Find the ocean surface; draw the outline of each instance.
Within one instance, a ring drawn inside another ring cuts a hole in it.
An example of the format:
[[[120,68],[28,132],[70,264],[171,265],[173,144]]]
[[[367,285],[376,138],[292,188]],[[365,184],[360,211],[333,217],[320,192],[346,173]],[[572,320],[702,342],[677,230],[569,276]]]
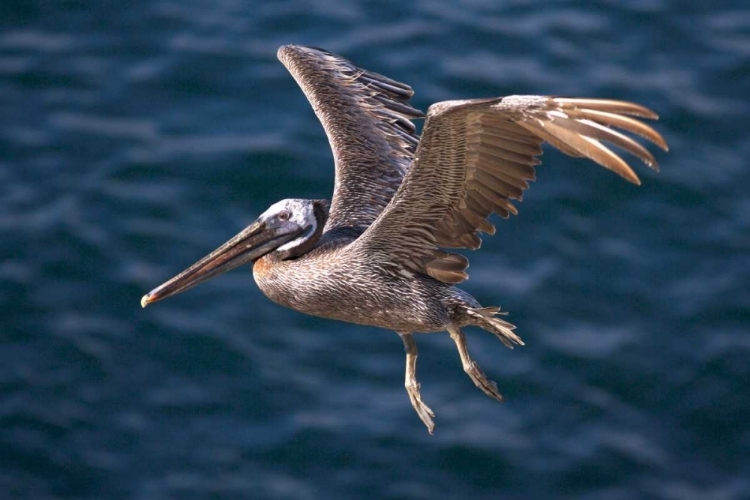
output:
[[[0,14],[0,499],[220,499],[735,499],[750,498],[750,18],[747,1],[558,2],[485,0],[412,2],[181,0],[109,2],[3,0]],[[527,345],[510,351],[481,329],[467,329],[472,354],[507,398],[502,405],[481,394],[464,373],[447,333],[417,336],[422,396],[437,414],[434,437],[420,423],[403,388],[404,353],[394,332],[313,318],[276,306],[259,293],[248,266],[143,310],[140,296],[223,243],[280,198],[330,196],[333,180],[332,156],[321,127],[296,83],[276,59],[276,49],[287,42],[323,47],[415,88],[414,104],[422,109],[439,100],[519,94],[549,94],[633,100],[655,110],[671,152],[654,151],[663,169],[658,174],[632,161],[644,183],[639,188],[592,164],[549,149],[516,218],[498,221],[497,234],[471,255],[471,279],[463,285],[485,305],[502,305]]]

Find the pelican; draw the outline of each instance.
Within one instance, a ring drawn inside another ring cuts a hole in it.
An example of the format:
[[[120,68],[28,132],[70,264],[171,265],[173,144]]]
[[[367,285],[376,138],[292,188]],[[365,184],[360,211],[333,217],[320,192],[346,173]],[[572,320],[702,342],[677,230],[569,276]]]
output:
[[[514,96],[438,102],[430,106],[426,115],[408,103],[414,92],[410,86],[357,66],[339,56],[318,48],[287,44],[278,50],[278,57],[302,89],[323,126],[334,155],[335,181],[332,200],[286,199],[273,204],[251,224],[213,252],[142,297],[141,306],[175,295],[246,263],[252,263],[254,280],[271,301],[310,315],[393,330],[401,337],[406,353],[405,386],[410,402],[431,435],[434,429],[434,412],[423,402],[416,376],[417,346],[413,334],[446,331],[455,343],[464,371],[481,391],[497,400],[503,400],[496,383],[487,377],[470,355],[462,328],[474,325],[493,334],[508,347],[524,344],[512,324],[501,318],[500,307],[483,307],[473,296],[455,285],[467,279],[468,259],[454,250],[480,248],[480,233],[494,234],[496,228],[488,219],[493,212],[504,218],[518,214],[512,200],[520,201],[534,176],[543,141],[569,155],[585,157],[638,185],[640,181],[629,165],[604,143],[612,144],[658,170],[654,155],[624,132],[637,135],[667,151],[667,144],[660,134],[637,118],[657,119],[657,115],[641,105],[615,100],[537,96]],[[426,118],[420,139],[412,120]]]

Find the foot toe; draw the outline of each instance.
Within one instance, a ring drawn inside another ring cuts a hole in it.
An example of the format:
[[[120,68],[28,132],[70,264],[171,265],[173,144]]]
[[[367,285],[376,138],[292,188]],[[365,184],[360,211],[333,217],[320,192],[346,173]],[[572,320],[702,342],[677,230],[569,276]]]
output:
[[[466,371],[477,387],[489,396],[499,401],[503,400],[502,396],[499,392],[497,384],[492,380],[488,378],[475,362],[472,361],[471,366]]]
[[[435,415],[431,408],[422,401],[418,386],[407,387],[407,392],[413,407],[422,421],[426,426],[430,434],[433,434],[435,425],[433,419]]]

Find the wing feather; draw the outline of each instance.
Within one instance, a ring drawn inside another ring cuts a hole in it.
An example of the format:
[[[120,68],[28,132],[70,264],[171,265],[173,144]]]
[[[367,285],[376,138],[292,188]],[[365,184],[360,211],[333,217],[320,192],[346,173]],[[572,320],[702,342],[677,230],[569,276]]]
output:
[[[424,117],[423,113],[408,103],[414,92],[410,86],[356,66],[345,59],[321,49],[287,44],[279,49],[278,57],[291,73],[305,94],[324,128],[333,152],[336,170],[334,191],[326,231],[340,227],[367,228],[387,205],[400,185],[411,163],[418,141],[416,129],[411,119]]]
[[[654,119],[658,116],[643,106],[614,100],[560,98],[537,96],[511,96],[506,98],[440,102],[430,107],[424,129],[411,168],[387,207],[353,245],[353,251],[381,266],[404,267],[424,273],[447,283],[457,283],[465,279],[468,260],[440,248],[478,248],[481,243],[479,232],[494,234],[495,228],[487,219],[493,212],[505,217],[518,212],[510,200],[521,200],[529,181],[535,180],[535,171],[542,142],[546,141],[569,155],[586,157],[638,185],[640,181],[627,162],[603,143],[608,143],[634,155],[652,168],[658,168],[655,158],[646,148],[614,127],[639,136],[666,150],[668,145],[655,130],[631,116]]]

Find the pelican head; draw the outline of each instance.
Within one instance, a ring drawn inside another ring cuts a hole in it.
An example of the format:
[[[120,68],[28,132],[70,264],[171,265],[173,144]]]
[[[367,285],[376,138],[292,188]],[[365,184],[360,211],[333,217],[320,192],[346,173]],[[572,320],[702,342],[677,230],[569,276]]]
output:
[[[309,251],[320,237],[328,215],[328,200],[286,199],[272,205],[255,221],[238,234],[209,254],[176,276],[144,295],[141,301],[142,308],[159,300],[175,295],[246,263],[253,262],[268,254],[272,254],[280,259],[288,259],[298,257]]]

